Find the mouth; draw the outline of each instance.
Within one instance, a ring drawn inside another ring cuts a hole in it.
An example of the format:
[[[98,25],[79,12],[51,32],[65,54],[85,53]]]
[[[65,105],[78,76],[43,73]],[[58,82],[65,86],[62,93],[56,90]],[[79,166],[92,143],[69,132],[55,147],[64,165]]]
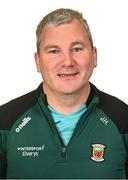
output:
[[[59,74],[57,75],[61,78],[72,78],[76,77],[79,73],[77,72],[75,73],[65,73]]]

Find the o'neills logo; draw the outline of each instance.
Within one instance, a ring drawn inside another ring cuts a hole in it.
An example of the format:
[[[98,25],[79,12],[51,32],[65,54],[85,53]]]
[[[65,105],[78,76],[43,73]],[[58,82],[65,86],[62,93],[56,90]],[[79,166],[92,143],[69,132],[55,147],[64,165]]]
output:
[[[15,130],[17,133],[20,132],[21,129],[25,126],[26,126],[26,125],[31,119],[31,117],[25,117],[22,121],[22,122]]]

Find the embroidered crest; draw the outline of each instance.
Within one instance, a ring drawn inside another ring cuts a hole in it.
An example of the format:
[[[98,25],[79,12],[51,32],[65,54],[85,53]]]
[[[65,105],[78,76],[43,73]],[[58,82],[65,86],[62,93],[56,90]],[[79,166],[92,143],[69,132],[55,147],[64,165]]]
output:
[[[104,152],[105,146],[101,144],[93,144],[92,146],[93,148],[92,155],[91,159],[98,162],[104,161]]]

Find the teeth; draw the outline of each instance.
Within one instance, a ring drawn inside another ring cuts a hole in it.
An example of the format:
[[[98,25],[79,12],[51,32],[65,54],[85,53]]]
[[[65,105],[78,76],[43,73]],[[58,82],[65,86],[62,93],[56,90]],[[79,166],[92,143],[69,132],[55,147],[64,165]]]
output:
[[[72,74],[59,74],[60,77],[72,77],[78,74],[79,73],[76,73]]]
[[[63,74],[59,76],[61,76],[61,77],[74,76],[73,74]]]

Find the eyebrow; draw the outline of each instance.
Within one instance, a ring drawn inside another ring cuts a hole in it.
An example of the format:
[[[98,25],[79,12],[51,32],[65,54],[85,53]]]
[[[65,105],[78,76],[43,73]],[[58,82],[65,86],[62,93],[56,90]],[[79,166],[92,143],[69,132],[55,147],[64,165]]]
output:
[[[74,46],[80,44],[80,45],[84,45],[85,44],[81,41],[75,41],[71,43],[71,46]]]
[[[59,46],[50,44],[49,45],[45,45],[47,46],[43,49],[47,50],[51,48],[59,48]]]
[[[44,49],[47,50],[53,48],[57,49],[55,48],[61,48],[57,45],[51,44],[47,44],[49,45],[46,45]],[[71,42],[71,46],[70,44],[71,47],[79,44],[84,46],[85,44],[81,41],[77,40],[79,41],[75,41]]]

